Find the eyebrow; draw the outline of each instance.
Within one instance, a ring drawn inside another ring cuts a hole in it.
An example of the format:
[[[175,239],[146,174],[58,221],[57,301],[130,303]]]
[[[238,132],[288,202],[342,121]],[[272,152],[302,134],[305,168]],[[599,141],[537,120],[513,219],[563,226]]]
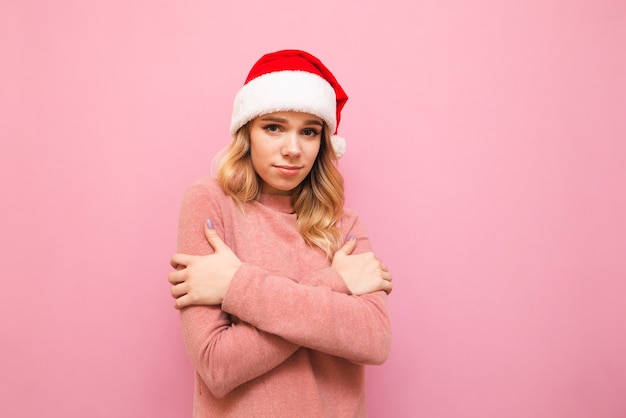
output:
[[[286,123],[289,121],[285,118],[283,118],[272,116],[265,116],[260,118],[263,121],[268,121],[280,123]],[[311,120],[305,120],[304,123],[306,125],[312,125],[323,126],[323,124],[321,121],[313,119],[309,119]]]

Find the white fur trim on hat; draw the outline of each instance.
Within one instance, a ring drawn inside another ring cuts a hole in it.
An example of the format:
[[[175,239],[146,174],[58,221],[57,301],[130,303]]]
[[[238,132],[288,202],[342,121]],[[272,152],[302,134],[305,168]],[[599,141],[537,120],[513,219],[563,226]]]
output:
[[[324,78],[309,72],[295,70],[297,71],[280,71],[267,73],[253,79],[243,86],[235,96],[230,129],[231,135],[235,134],[237,130],[256,117],[270,113],[282,111],[293,111],[309,113],[317,116],[324,120],[328,126],[331,133],[335,132],[337,127],[336,114],[336,96],[333,88]]]

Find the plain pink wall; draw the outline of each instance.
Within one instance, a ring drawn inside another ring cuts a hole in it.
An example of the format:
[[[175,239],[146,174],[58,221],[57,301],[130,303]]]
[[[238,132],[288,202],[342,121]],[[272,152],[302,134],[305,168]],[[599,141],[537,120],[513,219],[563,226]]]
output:
[[[370,417],[615,418],[626,416],[626,9],[622,0],[440,1],[320,1],[295,7],[293,2],[127,1],[0,1],[0,167],[3,215],[0,219],[2,266],[0,414],[7,417],[187,417],[191,411],[192,377],[166,281],[169,257],[174,250],[178,210],[184,186],[208,171],[214,153],[227,143],[231,102],[252,63],[264,52],[285,48],[303,48],[321,57],[333,70],[350,96],[339,131],[348,140],[348,152],[339,165],[346,178],[349,206],[359,211],[370,231],[375,249],[394,273],[395,289],[389,301],[394,324],[394,350],[385,366],[368,368]]]

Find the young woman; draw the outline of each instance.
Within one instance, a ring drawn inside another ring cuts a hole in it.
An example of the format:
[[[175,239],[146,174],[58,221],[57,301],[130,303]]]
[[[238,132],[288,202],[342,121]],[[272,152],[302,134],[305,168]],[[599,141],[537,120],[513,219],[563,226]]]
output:
[[[368,234],[354,212],[344,208],[343,179],[335,165],[344,145],[335,135],[347,96],[330,71],[315,57],[303,51],[287,50],[264,55],[253,67],[242,89],[236,95],[231,122],[232,141],[223,153],[216,178],[206,177],[192,184],[185,193],[180,216],[178,250],[170,262],[175,269],[169,276],[176,308],[180,309],[184,340],[196,373],[193,417],[365,417],[364,364],[383,364],[390,351],[391,329],[387,308],[387,294],[392,290],[391,275],[371,251]]]

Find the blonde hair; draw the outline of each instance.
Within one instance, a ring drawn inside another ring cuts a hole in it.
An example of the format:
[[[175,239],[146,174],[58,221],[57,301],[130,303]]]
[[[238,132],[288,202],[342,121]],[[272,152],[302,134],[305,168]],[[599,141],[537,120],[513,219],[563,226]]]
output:
[[[341,234],[336,224],[343,210],[344,202],[344,180],[336,166],[337,158],[332,147],[328,126],[324,124],[319,152],[310,173],[292,192],[291,201],[297,217],[297,228],[302,237],[309,245],[321,248],[329,258],[341,246],[342,240]],[[217,167],[217,179],[223,189],[243,210],[246,203],[257,199],[261,191],[261,182],[252,165],[250,154],[250,137],[249,124],[246,124],[236,132],[231,142],[223,152]]]

